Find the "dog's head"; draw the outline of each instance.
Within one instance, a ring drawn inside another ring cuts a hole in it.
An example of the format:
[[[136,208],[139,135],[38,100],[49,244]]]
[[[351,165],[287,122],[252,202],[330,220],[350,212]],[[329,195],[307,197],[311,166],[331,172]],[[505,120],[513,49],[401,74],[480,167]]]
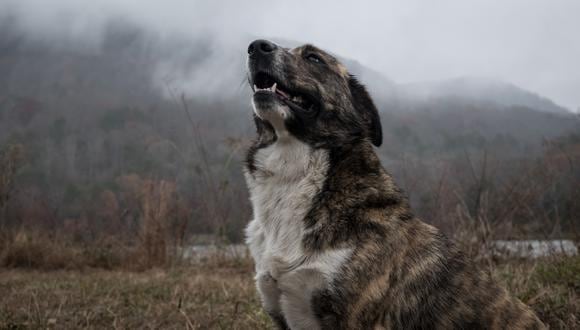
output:
[[[248,46],[248,60],[249,80],[254,92],[253,98],[254,116],[259,135],[267,134],[275,138],[290,135],[312,146],[326,148],[343,145],[351,145],[366,138],[378,147],[382,142],[382,131],[377,109],[364,86],[357,81],[335,57],[311,45],[306,45],[292,49],[284,48],[266,40],[256,40]]]

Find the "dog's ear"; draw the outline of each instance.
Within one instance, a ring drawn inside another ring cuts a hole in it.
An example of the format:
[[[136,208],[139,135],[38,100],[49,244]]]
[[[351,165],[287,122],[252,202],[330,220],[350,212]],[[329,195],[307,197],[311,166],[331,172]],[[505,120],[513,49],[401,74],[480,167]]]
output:
[[[355,109],[360,113],[364,121],[368,135],[374,145],[378,147],[382,144],[382,128],[378,111],[366,89],[352,74],[349,78],[349,85]]]

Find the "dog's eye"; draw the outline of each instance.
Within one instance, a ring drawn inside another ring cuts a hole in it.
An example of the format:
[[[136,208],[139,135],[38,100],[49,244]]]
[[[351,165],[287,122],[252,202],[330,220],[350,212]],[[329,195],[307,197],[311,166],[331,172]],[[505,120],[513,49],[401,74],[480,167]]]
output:
[[[307,55],[306,59],[312,62],[317,63],[323,63],[322,59],[318,56],[314,54],[310,54],[308,55]]]

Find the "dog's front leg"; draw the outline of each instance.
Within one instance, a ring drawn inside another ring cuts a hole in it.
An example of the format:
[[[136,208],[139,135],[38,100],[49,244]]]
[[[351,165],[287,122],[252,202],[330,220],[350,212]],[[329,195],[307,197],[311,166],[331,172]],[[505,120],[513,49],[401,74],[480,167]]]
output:
[[[281,292],[278,286],[277,280],[272,277],[270,273],[264,273],[257,276],[257,288],[261,298],[263,307],[268,314],[280,329],[285,330],[290,330],[283,315],[280,306],[280,302]]]
[[[314,313],[312,302],[312,298],[315,291],[323,289],[326,283],[321,272],[314,269],[301,269],[282,275],[278,281],[278,287],[281,292],[280,307],[290,328],[294,330],[315,330],[321,328],[320,321]]]

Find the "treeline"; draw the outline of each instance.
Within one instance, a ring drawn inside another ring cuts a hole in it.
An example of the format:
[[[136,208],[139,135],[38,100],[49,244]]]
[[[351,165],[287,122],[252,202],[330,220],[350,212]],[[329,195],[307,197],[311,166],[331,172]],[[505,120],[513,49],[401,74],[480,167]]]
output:
[[[241,169],[244,150],[254,133],[247,94],[226,94],[222,97],[189,97],[170,84],[161,87],[156,80],[156,65],[161,59],[156,47],[141,31],[111,31],[100,52],[92,53],[50,47],[20,38],[4,38],[0,60],[0,166],[0,227],[5,244],[13,244],[17,232],[29,230],[58,233],[78,242],[98,241],[106,237],[116,237],[137,247],[157,246],[158,251],[204,239],[238,243],[243,237],[243,228],[252,215]],[[580,121],[572,114],[547,113],[523,106],[506,106],[485,102],[476,103],[456,97],[434,99],[427,102],[404,103],[399,99],[384,98],[379,96],[385,143],[378,151],[385,165],[408,194],[417,214],[450,234],[481,242],[496,238],[547,237],[577,238],[580,227],[580,135]],[[187,65],[195,65],[196,54],[203,53],[203,44],[185,46],[182,51],[194,50]],[[143,250],[149,259],[157,260],[162,253]]]

